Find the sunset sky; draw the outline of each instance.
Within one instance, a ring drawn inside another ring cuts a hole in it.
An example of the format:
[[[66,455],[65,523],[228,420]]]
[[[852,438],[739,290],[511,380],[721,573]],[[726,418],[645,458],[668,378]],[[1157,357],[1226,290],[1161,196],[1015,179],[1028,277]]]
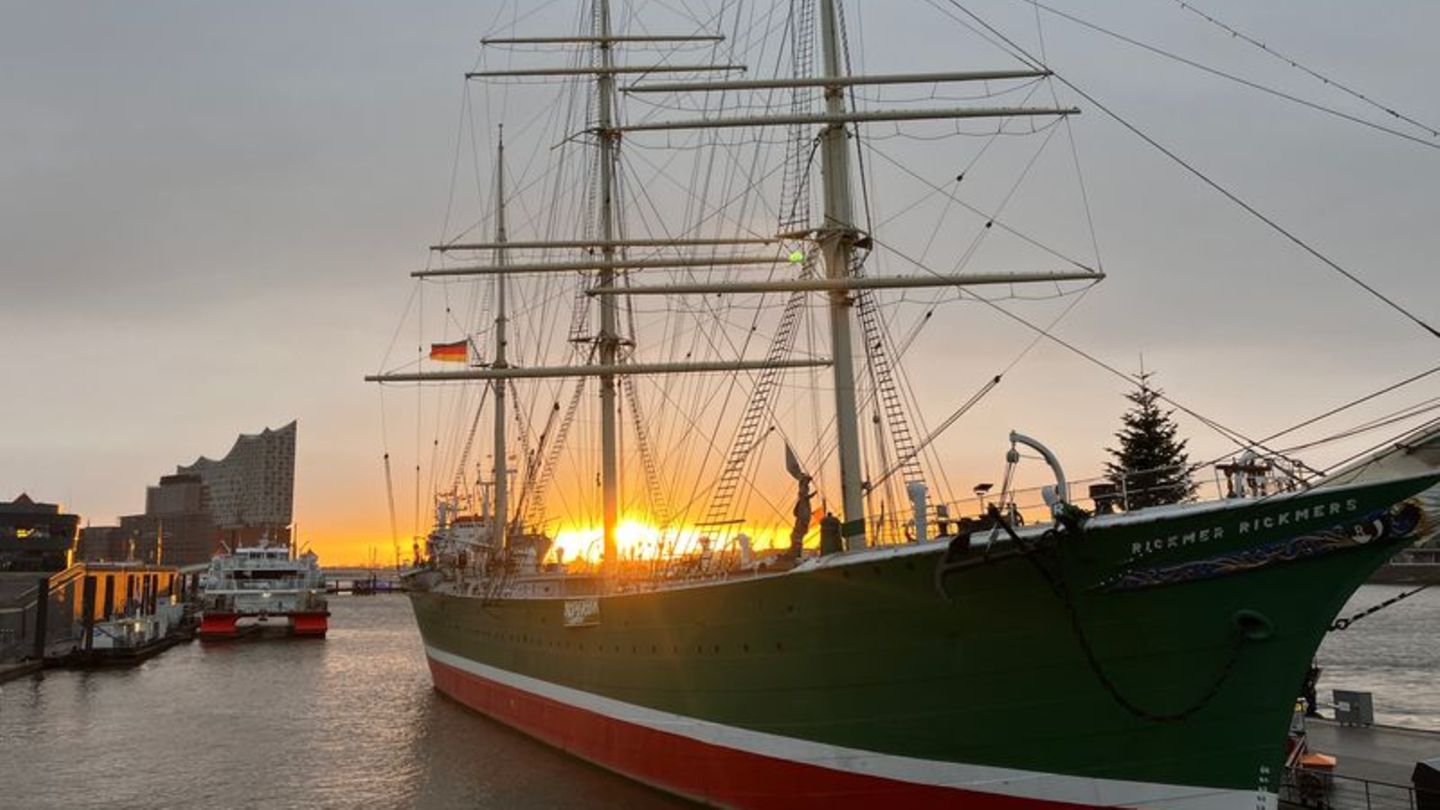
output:
[[[413,405],[387,399],[388,441],[382,434],[379,392],[361,378],[379,369],[429,245],[442,237],[465,71],[475,64],[479,40],[512,5],[495,2],[85,2],[0,0],[0,348],[7,390],[0,420],[0,500],[27,492],[101,524],[144,509],[144,487],[201,455],[220,457],[238,435],[298,420],[296,514],[299,534],[328,564],[389,557],[391,541],[382,454],[393,453],[401,539],[409,547],[417,457]],[[1264,435],[1436,365],[1438,341],[1231,205],[1072,93],[1061,101],[1082,107],[1074,136],[1108,278],[1064,321],[1059,336],[1127,372],[1143,363],[1176,401],[1251,435]],[[1046,14],[1043,28],[1049,65],[1421,318],[1440,324],[1439,141],[1242,44],[1165,0],[1054,1],[1054,6],[1188,57],[1429,140],[1421,145],[1296,106],[1156,57]],[[1309,65],[1420,121],[1440,128],[1440,100],[1432,73],[1440,4],[1423,0],[1348,2],[1211,0],[1201,6]],[[1010,428],[1044,438],[1077,478],[1097,474],[1125,403],[1126,384],[1062,348],[1043,343],[938,444],[962,495],[974,481],[997,481]],[[981,331],[997,329],[1014,345],[1030,337],[992,315],[972,312],[947,324],[950,344],[926,344],[920,393],[934,425],[998,370]],[[967,33],[923,0],[846,5],[874,63],[893,73],[907,47],[933,66]],[[1033,6],[1011,0],[985,0],[969,6],[1037,49]],[[1335,429],[1440,394],[1435,378],[1334,424]],[[1231,446],[1187,416],[1179,418],[1196,459],[1218,456]]]

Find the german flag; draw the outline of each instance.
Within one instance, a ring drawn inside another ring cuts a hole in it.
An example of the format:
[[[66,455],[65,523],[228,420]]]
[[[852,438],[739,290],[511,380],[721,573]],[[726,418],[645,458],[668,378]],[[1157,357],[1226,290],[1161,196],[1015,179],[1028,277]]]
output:
[[[461,340],[456,342],[446,343],[432,343],[429,354],[429,359],[444,362],[468,362],[468,340]]]

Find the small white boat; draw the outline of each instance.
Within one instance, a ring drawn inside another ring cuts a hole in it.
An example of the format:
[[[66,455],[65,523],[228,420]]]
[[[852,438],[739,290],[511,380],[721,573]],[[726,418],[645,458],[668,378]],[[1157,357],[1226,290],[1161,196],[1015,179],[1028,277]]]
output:
[[[232,552],[215,555],[203,580],[203,614],[199,633],[202,640],[236,638],[252,628],[277,620],[287,622],[290,635],[322,637],[327,633],[329,615],[323,575],[313,551],[293,557],[287,547],[267,545],[263,542],[257,547],[238,547]]]

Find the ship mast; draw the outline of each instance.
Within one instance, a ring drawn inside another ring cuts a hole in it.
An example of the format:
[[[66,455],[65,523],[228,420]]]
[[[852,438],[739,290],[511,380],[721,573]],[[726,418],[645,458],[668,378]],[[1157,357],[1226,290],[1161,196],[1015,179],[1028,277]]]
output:
[[[610,0],[593,0],[591,31],[585,36],[486,38],[482,45],[584,45],[596,49],[589,65],[466,72],[466,79],[497,80],[520,78],[593,76],[597,116],[590,132],[598,159],[596,233],[582,240],[510,243],[505,232],[502,143],[497,178],[496,242],[434,245],[435,252],[494,250],[493,265],[439,267],[411,273],[418,278],[496,275],[496,357],[491,366],[451,372],[393,372],[366,376],[375,382],[492,381],[496,398],[495,450],[496,523],[504,535],[508,516],[504,413],[505,387],[511,379],[598,377],[600,382],[601,479],[605,573],[616,573],[620,489],[617,380],[620,375],[726,372],[833,366],[843,533],[848,549],[865,547],[864,493],[852,328],[855,290],[928,286],[961,288],[973,285],[1069,280],[1099,280],[1103,275],[1083,266],[1056,272],[859,277],[856,249],[869,238],[855,223],[849,125],[860,122],[942,120],[1072,115],[1076,108],[984,107],[849,110],[847,88],[857,85],[920,85],[1046,77],[1049,72],[1036,69],[845,76],[838,0],[819,0],[824,65],[820,77],[666,82],[648,80],[660,74],[729,73],[746,69],[739,64],[616,64],[615,49],[628,43],[721,42],[722,35],[617,35],[611,32]],[[819,125],[825,219],[818,228],[766,238],[704,239],[625,239],[616,176],[620,138],[637,131]],[[677,295],[717,292],[773,292],[811,291],[827,295],[833,358],[663,362],[635,362],[622,351],[617,297],[623,295],[663,293]],[[594,273],[587,292],[598,299],[599,322],[590,359],[578,365],[513,367],[505,359],[505,279],[516,274],[571,273]],[[713,115],[691,120],[625,123],[617,120],[617,93],[698,93],[769,88],[822,88],[826,104],[823,113]],[[763,282],[621,287],[622,274],[640,270],[672,271],[686,268],[785,264],[788,258],[769,253],[699,256],[683,254],[689,248],[762,245],[813,238],[825,263],[825,277]],[[582,250],[579,256],[552,261],[510,263],[506,252],[517,249]],[[626,247],[672,247],[681,255],[629,260]],[[641,77],[637,83],[616,87],[619,75]]]
[[[607,572],[614,573],[618,559],[616,533],[619,521],[618,405],[616,379],[619,374],[737,371],[774,365],[764,362],[630,364],[621,356],[617,301],[612,295],[599,298],[600,322],[594,342],[598,359],[582,365],[541,368],[513,368],[504,363],[504,278],[516,273],[595,271],[595,287],[613,289],[621,271],[639,269],[674,269],[701,265],[782,263],[771,254],[707,259],[686,257],[664,260],[627,261],[622,250],[628,243],[616,237],[620,228],[616,177],[619,130],[615,125],[616,75],[741,70],[743,66],[708,64],[615,65],[616,44],[643,43],[719,42],[723,37],[708,35],[612,35],[609,0],[594,0],[592,32],[587,36],[486,38],[481,44],[588,45],[597,49],[594,61],[590,66],[469,72],[466,79],[595,76],[597,119],[592,131],[598,151],[598,238],[587,242],[553,242],[543,246],[599,248],[600,259],[511,265],[503,259],[508,246],[503,230],[503,179],[496,181],[501,200],[497,213],[497,238],[493,244],[437,246],[438,250],[494,248],[496,261],[490,266],[444,268],[413,273],[416,277],[495,274],[498,278],[497,358],[491,368],[452,372],[370,375],[367,380],[390,382],[437,380],[490,380],[496,383],[496,512],[502,522],[508,509],[504,464],[503,390],[507,380],[526,377],[593,376],[600,379],[601,474],[603,526],[603,560]],[[665,242],[668,247],[767,244],[775,239],[699,240],[676,239]],[[786,367],[825,365],[828,360],[782,364]],[[650,240],[636,240],[637,247]]]
[[[829,314],[837,438],[843,512],[842,535],[847,549],[865,547],[865,527],[851,326],[853,300],[849,289],[834,289],[829,294]],[[854,225],[847,124],[841,120],[825,126],[821,135],[822,178],[824,197],[824,222],[817,232],[827,276],[832,279],[849,279],[858,231]],[[834,0],[821,0],[821,18],[824,76],[829,79],[840,79],[843,73]],[[845,95],[847,88],[838,83],[825,86],[826,113],[832,116],[843,116],[846,112]]]
[[[785,235],[795,238],[812,238],[817,243],[825,265],[825,278],[767,282],[670,285],[669,295],[744,292],[814,291],[827,293],[831,344],[838,462],[841,482],[842,532],[847,549],[865,548],[864,494],[852,329],[855,290],[913,286],[954,287],[998,283],[1007,276],[1017,282],[1068,279],[1098,280],[1104,276],[1087,268],[1058,273],[862,278],[857,275],[856,247],[867,237],[854,222],[849,125],[866,121],[905,121],[1071,115],[1079,111],[1072,108],[935,108],[872,110],[848,109],[846,93],[854,85],[913,85],[1045,77],[1049,72],[1036,69],[846,76],[837,0],[819,0],[823,65],[820,76],[732,81],[640,82],[624,87],[626,93],[688,93],[816,87],[824,91],[825,112],[818,114],[807,113],[718,116],[679,121],[647,121],[619,126],[621,132],[805,125],[821,125],[818,141],[821,156],[824,220],[817,229]],[[656,294],[657,286],[591,290],[604,295]]]
[[[598,287],[614,287],[616,250],[615,241],[614,173],[618,133],[613,130],[614,79],[609,0],[597,0],[597,44],[601,71],[597,76],[598,116],[596,135],[599,142],[599,219],[603,264],[598,275]],[[600,374],[601,428],[601,468],[603,531],[603,561],[607,573],[614,573],[618,566],[618,550],[616,538],[619,516],[619,486],[616,383],[615,374]],[[616,366],[619,339],[617,332],[617,303],[615,298],[607,296],[600,299],[600,327],[597,339],[601,367]]]
[[[508,379],[496,379],[492,381],[494,402],[494,495],[495,503],[492,539],[498,536],[505,551],[509,549],[508,517],[509,513],[508,490],[506,415],[505,401]],[[506,244],[508,240],[505,215],[504,154],[503,125],[501,123],[497,151],[496,176],[496,218],[494,260],[497,267],[507,266]],[[495,355],[491,368],[504,370],[509,367],[506,355],[507,344],[506,331],[507,321],[506,306],[507,276],[504,272],[495,274],[496,315],[495,320]]]

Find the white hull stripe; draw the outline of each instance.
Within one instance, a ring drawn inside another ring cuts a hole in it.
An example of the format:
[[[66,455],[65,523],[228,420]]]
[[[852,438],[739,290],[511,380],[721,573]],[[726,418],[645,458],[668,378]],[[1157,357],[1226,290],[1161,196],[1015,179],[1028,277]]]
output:
[[[874,777],[933,786],[992,793],[1021,798],[1103,806],[1160,807],[1178,810],[1276,810],[1276,794],[1257,790],[1237,790],[1094,778],[904,757],[826,744],[733,727],[628,703],[485,665],[428,645],[426,654],[434,660],[469,674],[618,721],[756,755]]]

